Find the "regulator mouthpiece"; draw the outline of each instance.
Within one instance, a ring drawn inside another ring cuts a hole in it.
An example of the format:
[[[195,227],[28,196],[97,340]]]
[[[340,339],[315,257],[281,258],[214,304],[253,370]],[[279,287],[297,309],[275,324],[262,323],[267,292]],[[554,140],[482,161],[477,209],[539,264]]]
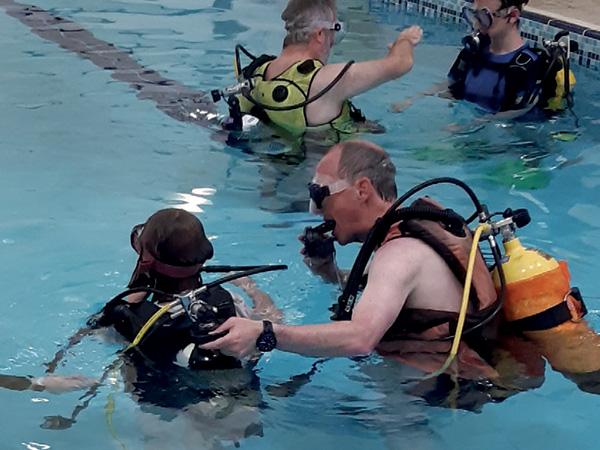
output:
[[[483,48],[489,45],[490,41],[490,37],[478,31],[476,31],[466,36],[462,39],[462,43],[464,47],[469,53],[476,54],[480,52]]]
[[[334,229],[336,224],[334,220],[328,220],[313,228],[309,227],[305,227],[303,240],[305,247],[305,255],[311,258],[328,258],[335,252],[333,236],[328,236],[325,234],[332,232]]]

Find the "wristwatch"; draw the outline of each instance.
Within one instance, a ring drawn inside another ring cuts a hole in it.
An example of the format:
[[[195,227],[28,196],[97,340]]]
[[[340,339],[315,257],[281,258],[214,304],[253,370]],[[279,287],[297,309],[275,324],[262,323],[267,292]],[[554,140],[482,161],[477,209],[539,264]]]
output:
[[[271,322],[267,320],[263,320],[263,331],[258,337],[256,341],[256,348],[261,352],[269,352],[276,348],[277,342],[273,329],[273,326]]]

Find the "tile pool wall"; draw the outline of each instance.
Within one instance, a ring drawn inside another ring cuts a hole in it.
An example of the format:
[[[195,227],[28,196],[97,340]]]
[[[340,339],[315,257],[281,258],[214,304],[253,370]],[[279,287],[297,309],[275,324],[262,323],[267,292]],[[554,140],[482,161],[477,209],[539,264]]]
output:
[[[572,52],[571,62],[582,67],[600,73],[600,31],[584,27],[575,23],[569,22],[567,18],[560,20],[538,13],[524,11],[521,27],[523,36],[534,46],[541,47],[543,39],[551,39],[562,30],[569,30],[571,39],[579,44],[577,51]],[[426,17],[434,18],[443,22],[459,23],[462,19],[461,14],[462,8],[470,2],[461,0],[382,0],[380,2],[390,8],[398,9],[402,8],[410,12],[416,12]]]

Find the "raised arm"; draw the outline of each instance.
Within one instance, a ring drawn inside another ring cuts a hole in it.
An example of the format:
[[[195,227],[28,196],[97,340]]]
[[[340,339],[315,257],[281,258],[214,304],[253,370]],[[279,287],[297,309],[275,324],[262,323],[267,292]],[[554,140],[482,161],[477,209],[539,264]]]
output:
[[[393,44],[389,46],[388,54],[382,59],[372,60],[353,64],[334,87],[320,99],[307,106],[307,115],[311,122],[317,123],[321,121],[329,120],[337,115],[344,101],[388,81],[398,78],[410,71],[413,65],[413,49],[420,42],[422,35],[422,29],[416,25],[402,31]],[[309,93],[311,97],[319,93],[335,79],[343,69],[346,64],[328,64],[319,70],[314,79]]]

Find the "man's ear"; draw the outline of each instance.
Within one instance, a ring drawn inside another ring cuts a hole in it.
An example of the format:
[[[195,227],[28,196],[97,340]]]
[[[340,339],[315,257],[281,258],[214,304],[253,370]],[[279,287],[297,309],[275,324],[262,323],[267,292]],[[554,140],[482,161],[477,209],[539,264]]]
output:
[[[369,178],[363,176],[356,180],[354,184],[359,200],[364,201],[370,197],[375,191],[371,181]]]
[[[510,24],[514,24],[518,23],[521,15],[521,11],[518,8],[514,7],[509,11],[507,18],[508,17]]]
[[[317,42],[322,45],[326,38],[324,29],[320,29],[320,30],[315,32],[315,34],[317,41]]]

